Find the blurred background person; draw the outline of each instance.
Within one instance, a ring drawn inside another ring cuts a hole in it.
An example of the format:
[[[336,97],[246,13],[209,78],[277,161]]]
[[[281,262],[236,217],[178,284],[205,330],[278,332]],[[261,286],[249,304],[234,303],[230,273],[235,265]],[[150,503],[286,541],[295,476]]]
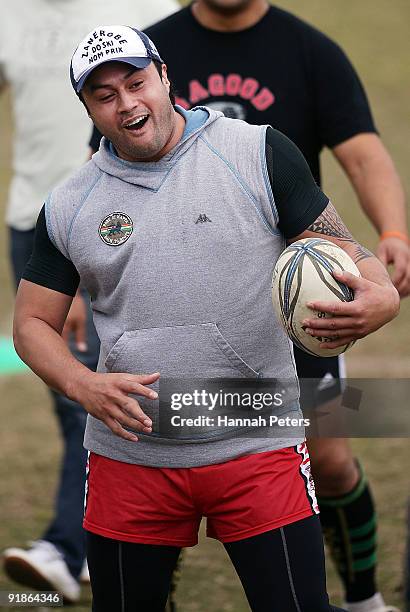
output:
[[[377,254],[385,265],[392,264],[392,279],[402,298],[410,293],[410,256],[404,192],[391,158],[378,135],[365,92],[356,71],[340,47],[323,34],[289,13],[269,5],[266,0],[199,0],[145,31],[160,49],[165,62],[171,67],[169,75],[178,92],[177,103],[187,108],[203,104],[222,111],[226,115],[257,124],[270,124],[293,140],[306,157],[317,183],[321,182],[319,156],[324,147],[328,147],[342,167],[357,194],[361,207],[379,234]],[[397,608],[386,605],[376,585],[376,514],[368,481],[347,440],[339,439],[319,439],[308,442],[321,511],[322,526],[343,585],[348,612],[394,612]],[[318,404],[334,400],[341,394],[340,378],[345,377],[343,359],[312,357],[294,348],[299,377],[320,379],[317,395]],[[97,150],[101,135],[94,129],[90,147]],[[176,37],[183,42],[185,60],[181,63],[179,45],[175,44]]]
[[[67,74],[73,49],[79,40],[98,23],[128,23],[142,28],[177,9],[177,4],[172,0],[154,0],[149,3],[127,0],[105,3],[95,0],[16,0],[3,4],[0,25],[0,87],[2,91],[10,87],[14,123],[12,176],[5,220],[9,230],[10,261],[16,288],[31,253],[37,216],[49,192],[87,159],[90,123],[72,91]],[[45,590],[58,590],[69,603],[78,600],[80,592],[79,582],[81,570],[86,580],[85,542],[82,524],[86,454],[83,443],[86,414],[82,407],[53,392],[53,402],[64,445],[63,459],[53,518],[43,534],[25,550],[21,548],[10,548],[4,552],[4,570],[13,580],[30,587]],[[87,296],[79,293],[74,302],[66,323],[65,335],[77,357],[91,369],[95,369],[98,361],[99,341],[91,320]],[[98,53],[98,39],[90,43]]]

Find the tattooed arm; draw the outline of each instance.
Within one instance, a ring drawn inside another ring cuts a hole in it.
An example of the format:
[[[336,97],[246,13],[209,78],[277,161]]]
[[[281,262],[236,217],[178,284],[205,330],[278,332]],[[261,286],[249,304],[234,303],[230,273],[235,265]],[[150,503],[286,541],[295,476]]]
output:
[[[335,243],[347,252],[356,263],[363,277],[359,278],[346,272],[335,276],[339,280],[354,289],[355,299],[351,302],[313,303],[310,307],[314,310],[319,310],[336,315],[332,318],[323,318],[313,317],[304,322],[313,335],[332,337],[335,341],[324,344],[329,348],[340,346],[374,331],[395,317],[399,308],[399,297],[380,261],[355,241],[343,223],[338,214],[327,198],[316,185],[307,163],[295,145],[281,133],[269,127],[266,133],[266,162],[273,195],[279,219],[278,227],[289,243],[302,238],[314,237],[324,238]]]
[[[366,278],[366,274],[362,272],[360,262],[368,258],[372,258],[376,260],[373,264],[376,263],[381,282],[384,278],[389,286],[389,277],[383,265],[379,264],[374,254],[356,241],[340,217],[333,205],[329,202],[327,206],[316,220],[309,226],[305,232],[297,237],[288,241],[291,242],[298,239],[310,237],[322,237],[335,243],[349,254],[358,267],[362,275]],[[372,273],[372,281],[374,277]]]
[[[330,201],[321,214],[304,232],[288,241],[290,243],[303,238],[309,238],[320,237],[333,242],[347,252],[356,264],[363,278],[358,278],[347,272],[335,273],[335,278],[352,288],[355,293],[355,300],[349,303],[335,302],[314,302],[308,305],[314,310],[320,310],[336,316],[333,318],[317,318],[307,319],[304,323],[307,327],[308,333],[317,336],[325,336],[335,338],[334,342],[327,342],[321,346],[331,348],[343,345],[351,341],[364,336],[376,330],[391,320],[399,313],[399,296],[391,281],[385,268],[373,254],[357,242],[346,227]]]

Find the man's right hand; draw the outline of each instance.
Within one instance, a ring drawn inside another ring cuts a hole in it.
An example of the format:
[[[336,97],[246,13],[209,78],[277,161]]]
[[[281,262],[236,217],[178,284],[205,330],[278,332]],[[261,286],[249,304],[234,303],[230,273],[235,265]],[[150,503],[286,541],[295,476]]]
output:
[[[394,285],[399,292],[401,299],[410,295],[410,245],[398,238],[394,237],[389,237],[379,242],[376,254],[386,268],[390,263],[393,267],[391,277]]]
[[[126,440],[133,441],[138,441],[138,437],[125,429],[125,427],[145,433],[152,433],[152,421],[143,411],[137,401],[129,396],[129,394],[140,395],[152,400],[158,398],[158,394],[147,386],[159,379],[160,373],[135,375],[131,374],[96,373],[91,371],[73,384],[73,388],[69,390],[69,396],[85,408],[89,414],[100,420],[116,435]]]

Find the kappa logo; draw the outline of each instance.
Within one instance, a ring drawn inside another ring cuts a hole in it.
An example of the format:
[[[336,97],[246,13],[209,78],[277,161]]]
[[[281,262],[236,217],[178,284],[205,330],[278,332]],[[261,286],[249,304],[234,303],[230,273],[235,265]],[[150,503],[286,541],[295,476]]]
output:
[[[114,212],[104,218],[99,227],[99,234],[102,240],[107,244],[111,246],[118,246],[126,242],[133,232],[133,223],[130,217],[124,213],[120,212]]]
[[[200,214],[198,218],[195,222],[195,224],[208,222],[212,222],[210,218],[205,214]]]

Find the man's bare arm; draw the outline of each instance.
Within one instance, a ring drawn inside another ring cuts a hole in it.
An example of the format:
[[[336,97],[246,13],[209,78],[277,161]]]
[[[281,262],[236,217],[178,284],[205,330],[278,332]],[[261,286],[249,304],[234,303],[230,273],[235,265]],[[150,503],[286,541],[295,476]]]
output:
[[[408,234],[405,194],[400,180],[391,157],[378,136],[374,134],[359,134],[336,146],[333,150],[334,155],[343,168],[350,180],[357,194],[362,208],[380,235],[389,232],[394,232],[380,242],[377,249],[377,255],[385,265],[393,264],[392,280],[402,297],[410,294],[410,248],[405,239]],[[396,232],[402,235],[403,240],[396,236]]]
[[[71,354],[60,336],[72,301],[70,296],[40,286],[23,279],[20,284],[17,294],[15,307],[13,337],[16,350],[22,359],[53,389],[70,397],[70,391],[67,384],[71,377],[71,370],[77,376],[88,372],[88,369],[75,359]]]
[[[146,375],[124,374],[108,374],[94,373],[76,359],[72,354],[61,336],[65,320],[72,301],[71,297],[22,279],[19,287],[16,300],[13,335],[17,353],[30,368],[52,388],[81,404],[88,412],[105,423],[114,433],[127,440],[136,441],[138,437],[127,431],[124,427],[150,434],[152,424],[150,420],[142,411],[137,401],[128,394],[142,395],[154,400],[158,395],[145,385],[150,385],[158,379],[159,373]]]
[[[349,303],[335,302],[313,302],[308,305],[314,310],[321,310],[335,316],[331,319],[326,318],[322,319],[317,318],[307,319],[304,323],[309,333],[317,336],[321,335],[334,338],[334,342],[329,342],[321,346],[332,348],[346,344],[351,341],[365,336],[379,328],[391,320],[399,313],[399,296],[390,279],[386,270],[379,260],[367,249],[357,242],[346,227],[333,205],[330,202],[316,220],[308,227],[306,231],[288,241],[290,243],[303,238],[315,238],[320,237],[333,242],[346,251],[356,264],[363,278],[358,278],[348,272],[334,273],[336,279],[346,284],[354,290],[355,296],[354,301]]]
[[[329,202],[327,206],[319,216],[298,239],[302,237],[321,237],[334,242],[348,253],[358,267],[363,277],[387,286],[391,287],[391,282],[385,268],[377,259],[372,252],[356,241],[344,223],[333,205]],[[371,266],[371,277],[366,276],[366,269],[359,263],[371,258],[372,259]]]

